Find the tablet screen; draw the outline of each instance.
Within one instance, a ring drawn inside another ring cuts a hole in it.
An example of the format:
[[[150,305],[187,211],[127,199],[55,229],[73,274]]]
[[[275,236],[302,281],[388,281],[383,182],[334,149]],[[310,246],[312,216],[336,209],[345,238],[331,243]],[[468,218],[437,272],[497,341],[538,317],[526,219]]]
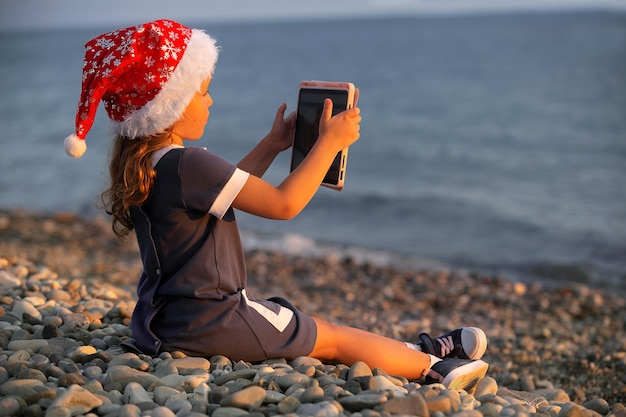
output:
[[[299,94],[295,134],[292,155],[291,170],[295,169],[302,161],[306,156],[313,146],[319,135],[319,123],[323,107],[324,98],[330,98],[333,102],[333,115],[339,113],[347,108],[348,90],[324,89],[313,89],[301,88]],[[339,152],[324,179],[324,183],[334,184],[338,184],[341,173],[341,152]]]

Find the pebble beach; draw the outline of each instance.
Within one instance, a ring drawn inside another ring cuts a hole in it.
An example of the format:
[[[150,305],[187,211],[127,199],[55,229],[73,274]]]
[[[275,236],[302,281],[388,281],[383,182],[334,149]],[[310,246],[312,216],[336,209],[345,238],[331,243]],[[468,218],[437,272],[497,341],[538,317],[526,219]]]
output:
[[[626,295],[617,291],[603,291],[580,284],[564,287],[516,282],[497,276],[485,276],[463,271],[420,271],[333,255],[303,257],[256,249],[246,252],[250,293],[261,297],[284,296],[306,313],[415,343],[421,331],[434,336],[460,326],[476,326],[484,329],[490,342],[483,360],[491,364],[487,375],[468,391],[447,389],[441,385],[411,381],[362,364],[323,363],[307,356],[291,360],[277,358],[260,363],[234,362],[226,357],[194,358],[177,351],[154,357],[123,352],[119,344],[133,334],[128,326],[135,301],[135,285],[142,268],[133,236],[120,243],[111,232],[108,218],[84,219],[73,213],[40,214],[17,210],[0,210],[0,416],[243,416],[384,416],[395,415],[485,417],[626,417]]]

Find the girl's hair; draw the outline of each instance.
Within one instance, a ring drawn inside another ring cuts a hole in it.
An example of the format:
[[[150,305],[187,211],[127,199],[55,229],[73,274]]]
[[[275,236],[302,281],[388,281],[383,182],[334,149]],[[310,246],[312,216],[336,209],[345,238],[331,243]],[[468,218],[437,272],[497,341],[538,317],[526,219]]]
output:
[[[111,182],[109,187],[100,195],[102,205],[108,214],[112,216],[112,230],[119,239],[126,237],[133,228],[129,209],[134,206],[140,206],[149,199],[156,174],[151,161],[151,156],[153,152],[171,143],[171,128],[166,131],[161,134],[147,137],[130,139],[120,135],[116,136],[111,151],[109,169]]]

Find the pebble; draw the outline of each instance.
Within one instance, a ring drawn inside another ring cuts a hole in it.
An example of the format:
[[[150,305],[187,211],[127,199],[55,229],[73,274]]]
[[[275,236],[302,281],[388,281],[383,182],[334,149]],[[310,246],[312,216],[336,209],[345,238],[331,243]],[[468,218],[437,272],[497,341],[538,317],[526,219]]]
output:
[[[449,327],[450,322],[477,322],[491,334],[486,359],[492,365],[487,376],[478,382],[473,392],[447,389],[439,384],[426,385],[390,375],[359,362],[349,365],[327,363],[305,356],[290,360],[280,358],[259,363],[235,362],[224,356],[208,358],[189,357],[180,352],[165,353],[155,358],[122,351],[120,343],[132,335],[128,325],[136,288],[126,282],[137,248],[103,243],[106,227],[96,222],[79,222],[66,242],[84,257],[102,253],[98,248],[116,247],[110,259],[82,263],[56,255],[43,230],[61,231],[73,226],[43,228],[31,224],[36,218],[5,214],[6,226],[0,234],[12,229],[12,222],[20,223],[20,239],[0,238],[0,416],[96,416],[212,417],[293,415],[373,417],[397,415],[432,417],[626,417],[626,346],[624,330],[626,303],[623,298],[581,287],[551,290],[489,277],[476,278],[451,272],[431,274],[411,273],[338,259],[287,258],[268,252],[251,252],[249,272],[261,286],[286,275],[300,277],[304,290],[284,279],[289,298],[314,311],[376,331],[377,323],[392,323],[387,335],[410,340],[404,329],[423,331]],[[449,296],[459,305],[468,300],[460,293],[480,301],[461,316],[435,313],[434,307],[440,297]],[[346,294],[364,281],[362,306],[347,301],[327,302],[336,294]],[[28,260],[14,248],[26,249],[25,242],[42,249],[27,254],[50,254],[44,259]],[[99,264],[110,281],[90,278],[89,265]],[[373,275],[387,285],[369,293]],[[337,271],[347,271],[352,281],[336,278]],[[82,232],[85,236],[82,245],[74,243]],[[419,297],[409,296],[414,287]],[[423,318],[415,321],[416,309]]]
[[[383,404],[382,410],[392,414],[398,414],[411,415],[423,417],[428,417],[431,413],[426,400],[421,394],[417,393],[409,396],[394,398]]]
[[[99,397],[78,385],[72,385],[63,392],[52,402],[48,408],[47,415],[49,412],[58,414],[65,413],[67,409],[71,415],[76,415],[85,414],[95,408],[103,404],[103,400]]]
[[[583,406],[588,409],[592,410],[598,413],[603,416],[607,415],[610,410],[610,406],[607,401],[601,398],[596,398],[591,400],[584,403]]]
[[[287,396],[278,403],[276,408],[279,413],[284,414],[289,414],[295,412],[297,408],[301,405],[301,402],[296,398],[292,396]]]
[[[350,411],[355,412],[360,411],[367,408],[373,408],[381,404],[384,404],[388,399],[387,394],[380,392],[382,393],[364,393],[357,395],[345,397],[340,399],[339,402],[344,408]]]
[[[25,314],[38,320],[41,320],[42,317],[41,314],[34,305],[30,301],[22,300],[15,303],[13,309],[8,313],[21,321],[24,321],[24,316]]]
[[[36,393],[36,388],[45,386],[43,382],[37,379],[12,379],[3,383],[0,387],[0,394],[4,396],[26,397],[32,395]]]
[[[487,375],[477,383],[474,393],[475,397],[479,398],[484,395],[489,394],[493,394],[493,395],[497,394],[498,389],[498,385],[496,381],[491,377]]]
[[[226,407],[233,407],[248,410],[258,408],[264,401],[266,394],[264,388],[257,386],[250,386],[230,394],[220,401],[220,405]]]
[[[163,406],[155,407],[152,411],[152,417],[175,417],[176,415],[173,411],[168,408]]]
[[[108,367],[105,380],[105,384],[111,384],[115,386],[119,385],[120,387],[125,388],[127,384],[134,382],[139,384],[146,389],[154,384],[159,385],[163,384],[159,378],[149,373],[136,370],[126,365],[118,365],[114,366]]]
[[[23,400],[18,397],[7,396],[7,397],[0,398],[0,417],[8,417],[15,416],[19,415],[22,409],[25,409],[25,405]]]
[[[350,368],[348,375],[348,379],[352,379],[357,377],[368,376],[373,376],[372,371],[368,365],[361,361],[356,361]]]
[[[124,390],[124,402],[137,405],[146,402],[152,402],[152,398],[149,393],[145,390],[143,386],[138,383],[134,382],[129,382],[126,386]]]
[[[320,403],[312,404],[303,404],[297,408],[296,412],[298,415],[318,417],[331,417],[338,416],[342,414],[343,408],[337,403],[333,401],[325,401]]]

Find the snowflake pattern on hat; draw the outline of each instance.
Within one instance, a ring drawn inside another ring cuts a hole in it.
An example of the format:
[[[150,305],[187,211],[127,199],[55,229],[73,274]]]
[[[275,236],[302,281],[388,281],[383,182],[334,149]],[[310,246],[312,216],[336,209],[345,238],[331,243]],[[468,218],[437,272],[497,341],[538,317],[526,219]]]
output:
[[[84,140],[93,124],[98,105],[101,100],[113,125],[114,131],[130,139],[148,136],[158,133],[170,126],[180,117],[203,81],[213,73],[218,51],[214,39],[202,31],[189,28],[171,20],[159,20],[152,22],[106,33],[94,38],[85,45],[86,50],[83,62],[82,90],[76,117],[76,132],[65,141],[66,153],[79,158],[87,148]]]

